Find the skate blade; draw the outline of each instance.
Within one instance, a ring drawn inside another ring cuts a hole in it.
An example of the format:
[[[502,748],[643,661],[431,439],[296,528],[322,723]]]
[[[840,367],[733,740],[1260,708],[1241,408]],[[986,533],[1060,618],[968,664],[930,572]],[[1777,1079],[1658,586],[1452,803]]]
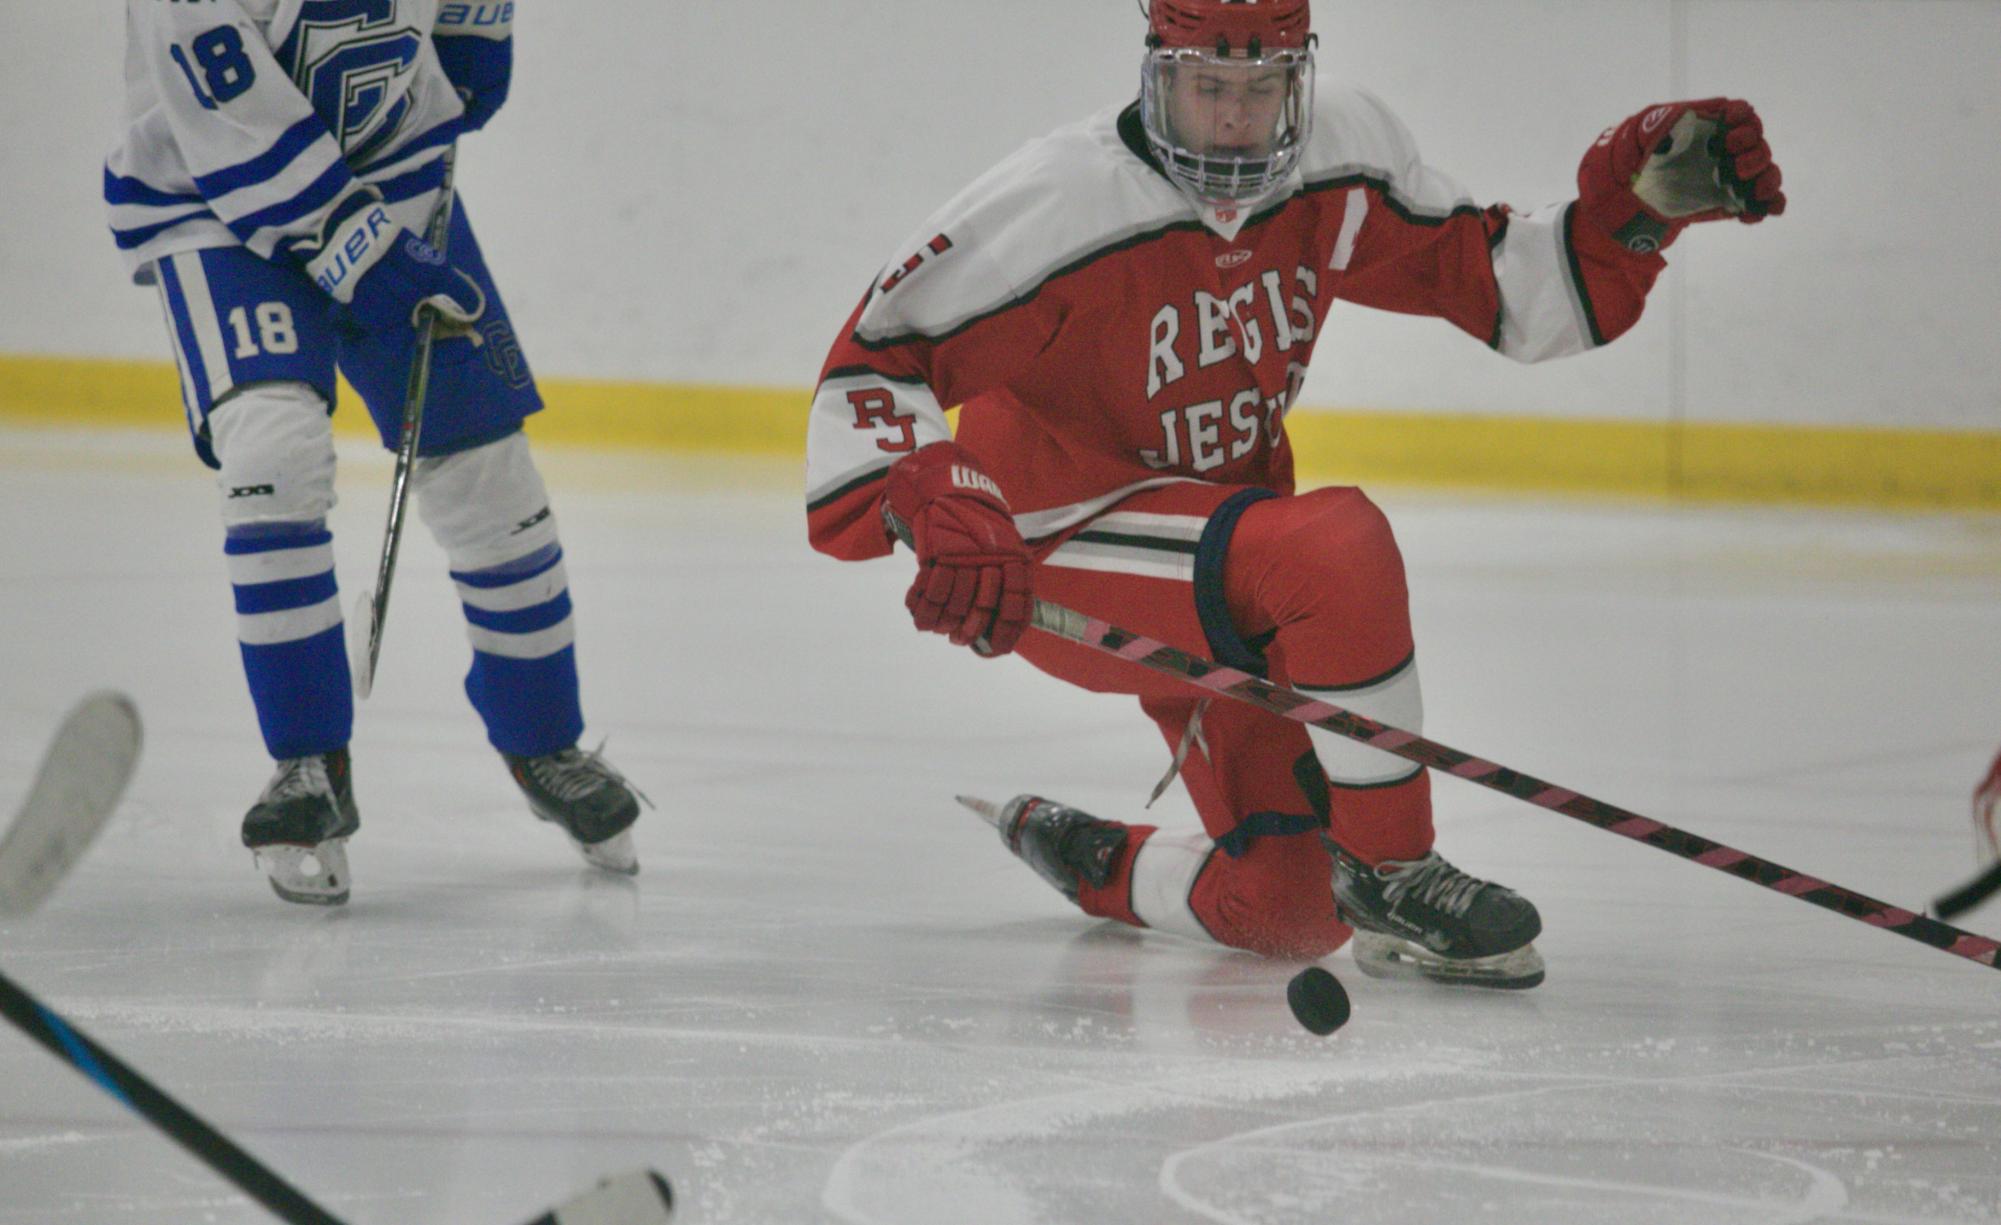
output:
[[[629,831],[622,832],[596,843],[584,843],[572,837],[571,842],[590,866],[609,873],[628,876],[636,875],[639,870],[635,848]]]
[[[274,892],[283,900],[303,905],[339,905],[348,902],[350,882],[345,847],[346,837],[340,837],[309,846],[294,844],[273,844],[253,849],[255,863],[266,875]]]
[[[960,795],[954,797],[957,802],[980,817],[997,830],[1001,830],[1003,822],[1003,806],[975,797]]]
[[[1358,968],[1371,977],[1391,979],[1416,979],[1447,984],[1523,991],[1541,984],[1545,977],[1545,964],[1532,944],[1501,954],[1478,958],[1452,959],[1439,956],[1411,942],[1384,934],[1355,930],[1351,948]]]

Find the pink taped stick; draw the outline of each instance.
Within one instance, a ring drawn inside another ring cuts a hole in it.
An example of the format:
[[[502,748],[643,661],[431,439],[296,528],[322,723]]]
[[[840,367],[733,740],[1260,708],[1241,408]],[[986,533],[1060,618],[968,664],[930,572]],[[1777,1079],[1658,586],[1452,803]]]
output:
[[[1909,911],[1446,746],[1363,717],[1324,701],[1184,652],[1169,645],[1046,601],[1035,601],[1033,627],[1062,639],[1096,649],[1156,672],[1176,676],[1190,684],[1388,752],[1603,829],[1990,968],[2001,969],[2001,943]]]

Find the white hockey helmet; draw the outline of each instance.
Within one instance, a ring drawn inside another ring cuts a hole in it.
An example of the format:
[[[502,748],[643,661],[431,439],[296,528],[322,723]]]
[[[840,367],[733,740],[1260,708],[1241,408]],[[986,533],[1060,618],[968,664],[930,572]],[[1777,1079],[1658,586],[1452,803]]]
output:
[[[1304,149],[1311,125],[1314,37],[1310,31],[1310,0],[1150,0],[1147,49],[1142,68],[1141,115],[1148,143],[1167,175],[1191,197],[1215,207],[1243,206],[1264,197],[1293,171]]]

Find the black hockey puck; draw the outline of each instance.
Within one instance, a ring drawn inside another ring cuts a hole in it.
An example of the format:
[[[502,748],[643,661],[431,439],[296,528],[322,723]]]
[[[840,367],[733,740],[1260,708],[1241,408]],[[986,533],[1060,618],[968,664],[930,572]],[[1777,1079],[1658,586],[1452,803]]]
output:
[[[1319,966],[1309,966],[1291,979],[1287,988],[1287,999],[1294,1016],[1304,1028],[1318,1035],[1331,1035],[1348,1021],[1351,1011],[1350,1000],[1344,988],[1332,974]]]

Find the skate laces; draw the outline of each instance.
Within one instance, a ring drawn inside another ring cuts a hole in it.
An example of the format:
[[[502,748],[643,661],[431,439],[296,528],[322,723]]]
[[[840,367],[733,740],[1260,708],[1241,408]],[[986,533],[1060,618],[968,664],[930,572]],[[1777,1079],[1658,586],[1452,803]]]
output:
[[[1206,757],[1209,753],[1209,747],[1203,732],[1202,719],[1211,699],[1205,697],[1197,701],[1173,755],[1168,769],[1153,789],[1144,807],[1148,809],[1163,795],[1182,769],[1191,746],[1199,747]]]
[[[572,803],[613,784],[623,785],[650,808],[655,807],[649,797],[602,757],[607,740],[601,740],[597,747],[586,753],[574,745],[545,756],[525,759],[524,764],[538,784],[562,802]]]
[[[1413,895],[1420,901],[1451,915],[1464,917],[1475,895],[1490,883],[1462,872],[1434,851],[1417,861],[1385,861],[1372,871],[1383,884],[1385,900],[1392,906],[1399,904],[1404,897]]]

